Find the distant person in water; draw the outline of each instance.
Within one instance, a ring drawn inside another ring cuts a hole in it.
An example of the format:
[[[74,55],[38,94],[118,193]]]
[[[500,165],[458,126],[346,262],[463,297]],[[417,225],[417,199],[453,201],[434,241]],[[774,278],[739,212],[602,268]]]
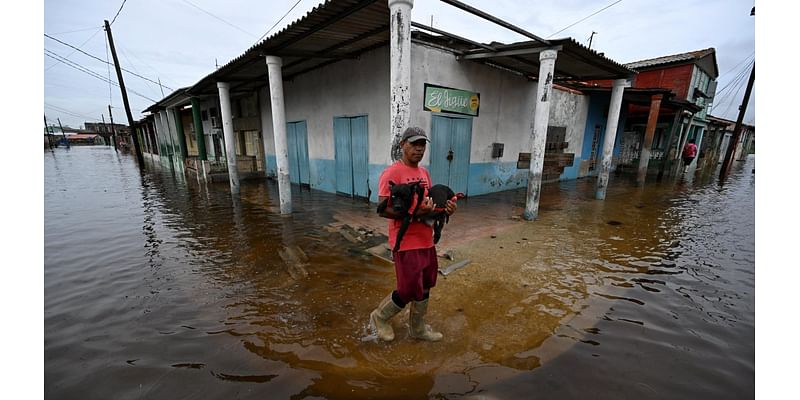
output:
[[[694,138],[692,138],[688,140],[688,143],[683,147],[682,157],[684,165],[684,173],[688,171],[688,168],[696,156],[698,149]]]

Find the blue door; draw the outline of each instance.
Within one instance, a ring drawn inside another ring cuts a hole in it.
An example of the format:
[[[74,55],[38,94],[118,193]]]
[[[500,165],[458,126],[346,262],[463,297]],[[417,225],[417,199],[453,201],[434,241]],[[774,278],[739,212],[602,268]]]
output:
[[[454,192],[468,194],[468,175],[470,162],[471,134],[472,122],[471,118],[454,117],[438,115],[434,115],[431,122],[430,169],[432,184],[444,184],[449,186]]]
[[[289,168],[290,182],[302,185],[310,185],[310,168],[308,154],[308,145],[306,123],[305,121],[287,123],[287,147],[289,162]]]
[[[360,116],[356,117],[334,117],[334,124],[335,163],[336,167],[336,189],[337,193],[353,197],[369,198],[368,179],[368,135],[367,116]]]

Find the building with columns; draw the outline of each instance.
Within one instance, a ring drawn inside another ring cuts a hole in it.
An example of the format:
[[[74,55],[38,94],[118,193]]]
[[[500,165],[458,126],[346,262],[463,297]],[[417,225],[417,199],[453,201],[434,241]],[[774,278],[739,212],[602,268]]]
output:
[[[546,40],[488,15],[482,16],[531,39],[511,44],[477,42],[413,22],[413,0],[330,0],[187,88],[181,89],[148,108],[160,146],[161,162],[207,177],[217,169],[227,174],[233,193],[239,191],[239,180],[251,176],[277,179],[283,213],[291,212],[290,194],[293,185],[377,201],[378,179],[383,169],[395,160],[397,140],[407,126],[420,126],[428,132],[431,142],[422,163],[430,170],[434,183],[442,183],[469,196],[528,187],[525,218],[536,219],[540,187],[543,182],[598,176],[598,199],[604,198],[609,173],[613,168],[612,155],[620,152],[617,137],[625,123],[621,96],[635,72],[568,38]],[[575,81],[610,80],[614,88],[607,93],[589,93],[570,87]],[[235,149],[237,157],[226,157],[227,149]]]

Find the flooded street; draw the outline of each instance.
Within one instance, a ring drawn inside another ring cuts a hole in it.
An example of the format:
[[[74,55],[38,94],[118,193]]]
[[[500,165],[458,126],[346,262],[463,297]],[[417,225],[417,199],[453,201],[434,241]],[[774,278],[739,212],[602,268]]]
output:
[[[715,399],[753,398],[755,386],[755,193],[754,156],[735,166],[723,186],[712,172],[636,187],[629,178],[612,176],[605,201],[594,200],[594,179],[543,185],[539,221],[523,222],[511,218],[522,214],[525,191],[506,192],[466,199],[443,233],[443,244],[458,260],[470,260],[468,266],[440,278],[432,293],[428,322],[444,334],[442,343],[423,343],[408,339],[405,311],[392,320],[398,338],[388,344],[378,342],[368,328],[368,314],[395,285],[392,267],[362,249],[383,242],[386,229],[364,234],[366,242],[358,247],[340,231],[349,214],[385,224],[369,204],[293,186],[293,216],[279,216],[277,185],[272,181],[242,181],[241,197],[232,197],[227,182],[205,184],[149,161],[141,173],[133,157],[99,145],[44,153],[45,396],[58,399],[291,398],[558,398],[643,399],[692,398]],[[491,213],[484,223],[496,233],[458,242],[459,224],[480,223],[480,213]]]

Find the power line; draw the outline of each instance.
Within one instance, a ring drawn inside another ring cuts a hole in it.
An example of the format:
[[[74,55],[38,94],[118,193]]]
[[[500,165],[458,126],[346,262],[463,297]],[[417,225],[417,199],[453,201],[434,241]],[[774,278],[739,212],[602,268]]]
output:
[[[729,98],[732,92],[732,91],[725,92],[729,89],[735,88],[739,88],[737,91],[741,89],[741,85],[744,81],[751,66],[754,64],[755,60],[753,60],[743,67],[734,79],[733,78],[730,82],[717,92],[716,96],[719,96],[719,102],[715,102],[711,110],[712,111],[725,102],[725,100]],[[721,94],[726,93],[723,95]]]
[[[746,61],[755,55],[755,51],[743,59],[733,67],[724,73],[719,76],[723,76],[728,73],[732,71]]]
[[[96,56],[90,54],[76,47],[62,41],[46,34],[43,35],[48,38],[78,51],[85,55],[90,57],[101,62],[111,65],[114,65],[107,60],[103,60]],[[148,78],[131,71],[124,68],[120,68],[124,71],[135,76],[148,81],[155,84],[159,83]],[[168,89],[172,90],[171,88],[167,87]]]
[[[81,29],[69,31],[54,33],[49,33],[52,35],[59,35],[73,33],[81,32],[96,29],[102,29],[102,26],[98,27],[94,26],[96,27],[93,27]]]
[[[87,43],[102,30],[102,27],[100,27],[85,41],[69,54],[65,57],[67,58],[71,57],[73,54]],[[50,66],[45,69],[45,72],[49,70],[54,67],[57,63]]]
[[[246,31],[239,27],[221,18],[210,12],[205,10],[198,6],[192,3],[187,0],[181,0],[185,3],[210,16],[242,32],[254,37],[257,35],[247,31]]]
[[[45,102],[45,107],[52,109],[55,111],[61,112],[75,117],[82,118],[90,120],[96,120],[96,118],[94,117],[89,117],[73,111],[57,106]]]
[[[548,39],[553,36],[564,31],[564,30],[568,29],[573,26],[601,12],[622,1],[623,0],[618,0],[613,3],[603,8],[584,18],[558,31],[552,34],[547,37]]]
[[[110,83],[118,87],[120,86],[115,82],[111,81],[97,73],[81,65],[71,61],[49,50],[45,49],[46,54],[45,55],[78,70],[107,83]],[[152,102],[156,103],[157,101],[150,98],[135,91],[129,88],[128,91]]]
[[[123,1],[119,9],[116,14],[112,20],[109,25],[113,25],[114,22],[119,15],[123,8],[127,0],[123,0]]]
[[[302,0],[298,0],[278,21],[263,35],[256,41],[256,44],[269,34],[269,32],[273,29],[299,4]]]

